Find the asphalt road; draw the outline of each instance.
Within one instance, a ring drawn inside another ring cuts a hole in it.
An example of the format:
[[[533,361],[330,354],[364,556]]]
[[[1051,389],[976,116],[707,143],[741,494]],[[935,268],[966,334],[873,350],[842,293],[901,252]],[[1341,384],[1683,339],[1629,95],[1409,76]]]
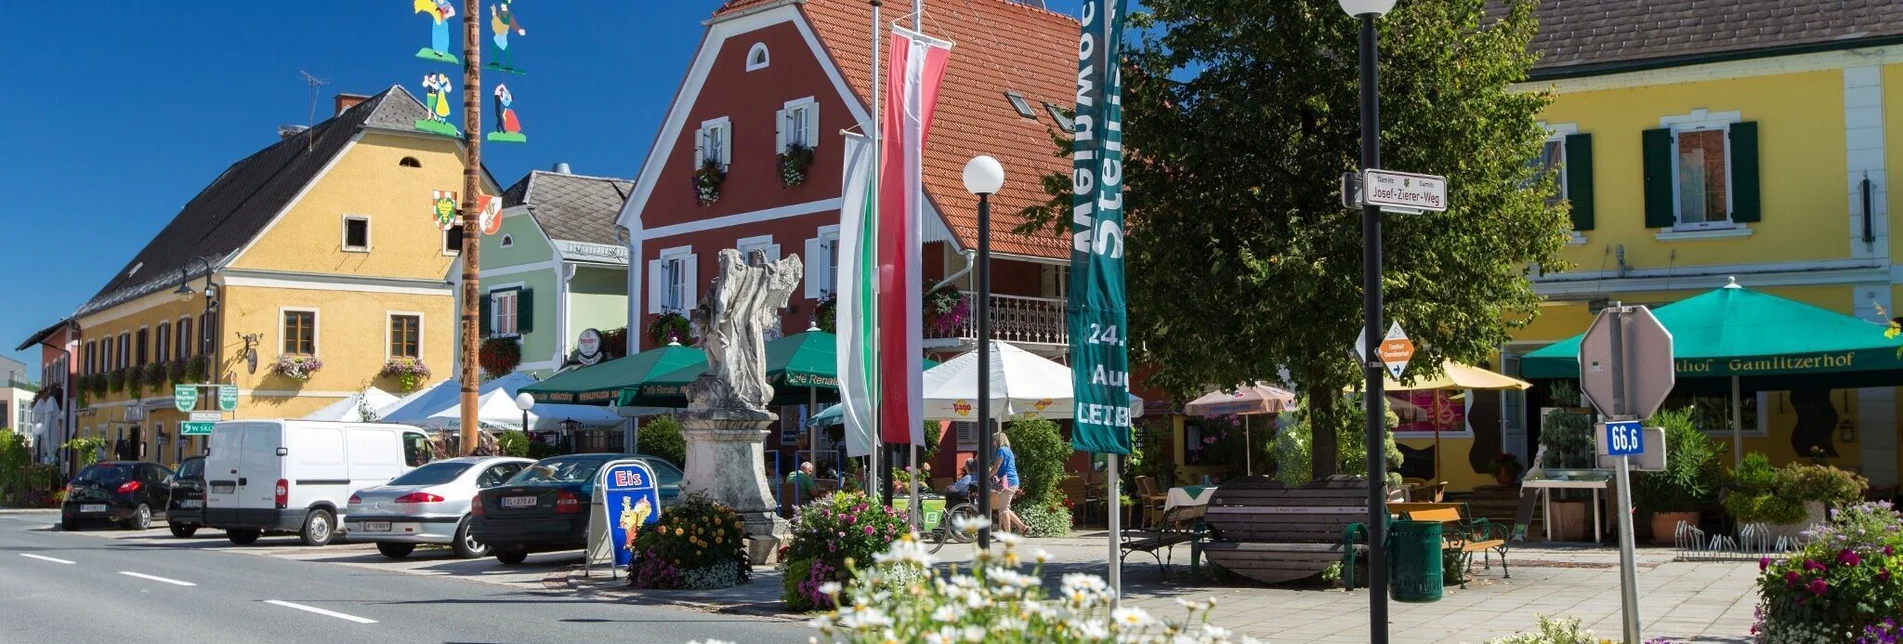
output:
[[[411,569],[378,569],[373,552],[359,557],[346,550],[315,559],[237,551],[215,531],[197,540],[170,540],[106,533],[63,533],[52,527],[57,514],[0,514],[0,644],[251,642],[334,644],[338,642],[468,643],[681,642],[711,638],[740,642],[803,642],[814,633],[802,624],[708,613],[685,608],[589,600],[564,592],[537,590],[528,584],[472,580],[468,576]],[[501,564],[490,560],[442,561],[476,576]],[[563,563],[530,563],[526,574],[548,573],[574,560]]]

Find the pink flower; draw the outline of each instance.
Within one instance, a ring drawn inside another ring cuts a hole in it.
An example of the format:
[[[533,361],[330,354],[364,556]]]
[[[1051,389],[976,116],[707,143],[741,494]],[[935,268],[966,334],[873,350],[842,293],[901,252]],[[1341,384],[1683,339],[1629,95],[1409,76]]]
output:
[[[1767,570],[1769,565],[1770,565],[1771,561],[1768,557],[1763,557],[1759,563],[1761,572]]]
[[[863,527],[864,534],[868,535],[872,535],[875,533],[875,529],[872,525],[867,525]]]
[[[1798,572],[1794,571],[1787,571],[1784,576],[1787,584],[1787,587],[1794,586],[1799,582],[1801,578]]]
[[[1840,564],[1851,567],[1858,566],[1861,562],[1861,558],[1857,553],[1850,549],[1845,549],[1840,554],[1838,561]]]
[[[1808,571],[1814,570],[1819,571],[1826,570],[1827,566],[1816,561],[1807,559],[1803,563],[1803,568]]]
[[[1823,579],[1819,579],[1811,581],[1808,588],[1814,594],[1821,596],[1827,592],[1829,585],[1827,581]]]
[[[1883,555],[1888,556],[1893,556],[1894,554],[1893,548],[1887,545],[1882,548]]]
[[[1880,582],[1886,583],[1890,581],[1891,577],[1891,573],[1889,569],[1885,568],[1878,573],[1877,578]]]

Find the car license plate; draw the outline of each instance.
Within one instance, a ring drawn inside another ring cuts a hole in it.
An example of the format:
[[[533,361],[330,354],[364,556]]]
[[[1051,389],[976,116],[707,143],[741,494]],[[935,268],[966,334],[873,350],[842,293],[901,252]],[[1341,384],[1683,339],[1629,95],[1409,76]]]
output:
[[[388,521],[367,521],[362,523],[364,532],[390,532],[392,529],[392,523]]]
[[[80,507],[80,511],[84,513],[98,513],[107,511],[107,505],[103,504],[82,504]]]
[[[501,498],[501,506],[505,508],[528,508],[537,506],[537,497],[531,496],[510,496]]]
[[[211,492],[215,494],[231,494],[235,493],[235,484],[227,483],[222,484],[215,484],[211,486]]]
[[[181,509],[193,509],[202,508],[203,500],[181,500],[180,505]]]

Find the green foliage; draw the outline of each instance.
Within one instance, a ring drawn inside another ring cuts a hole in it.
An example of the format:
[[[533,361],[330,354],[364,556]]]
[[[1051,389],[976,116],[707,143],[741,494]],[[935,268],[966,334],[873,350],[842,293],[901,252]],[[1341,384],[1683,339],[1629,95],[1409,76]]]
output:
[[[530,445],[533,441],[523,432],[501,432],[496,435],[499,452],[504,456],[527,457],[530,451]]]
[[[817,584],[826,581],[846,581],[850,561],[869,565],[874,555],[885,551],[892,542],[910,530],[905,513],[881,506],[863,492],[840,492],[822,497],[799,508],[791,522],[792,540],[781,552],[788,592],[783,598],[791,610],[808,610],[825,597],[815,592]],[[808,575],[796,576],[796,564],[803,561],[809,569]]]
[[[1826,465],[1791,463],[1779,471],[1776,484],[1779,496],[1805,501],[1822,502],[1832,507],[1843,507],[1860,502],[1869,482],[1861,476],[1849,471]]]
[[[169,376],[167,365],[162,362],[151,362],[139,368],[139,376],[141,384],[156,391],[165,385]]]
[[[1066,537],[1070,535],[1073,519],[1070,509],[1065,502],[1061,500],[1055,503],[1039,503],[1017,498],[1013,504],[1013,509],[1025,523],[1027,528],[1023,536],[1036,538],[1057,537]]]
[[[1562,380],[1556,381],[1549,385],[1549,398],[1554,405],[1561,407],[1582,407],[1581,394],[1576,385],[1571,381]]]
[[[638,438],[637,451],[643,454],[662,457],[677,465],[684,465],[686,447],[680,424],[671,416],[659,416],[650,419],[643,423],[637,432]]]
[[[32,449],[28,446],[26,436],[0,427],[0,505],[17,507],[32,504],[27,495],[36,492],[42,493],[52,491],[57,484],[57,471],[50,467],[32,463]]]
[[[1022,489],[1021,495],[1027,502],[1043,505],[1059,502],[1062,496],[1059,486],[1065,474],[1065,462],[1074,451],[1063,437],[1055,423],[1047,419],[1035,418],[1006,423],[1004,431],[1016,456],[1018,472]]]
[[[1291,423],[1275,436],[1269,448],[1275,460],[1275,479],[1289,485],[1300,485],[1314,480],[1312,467],[1314,437],[1317,431],[1332,435],[1341,452],[1336,471],[1344,474],[1365,476],[1367,468],[1364,411],[1357,399],[1333,395],[1324,398],[1334,402],[1332,413],[1318,416],[1336,424],[1332,432],[1317,427],[1317,414],[1312,413],[1311,399],[1303,397],[1297,407],[1303,411],[1290,412]],[[1399,424],[1399,416],[1389,408],[1386,412],[1386,441],[1385,460],[1389,467],[1387,484],[1400,485],[1399,467],[1404,457],[1394,440],[1393,431]]]
[[[109,371],[106,375],[107,388],[110,393],[119,393],[124,391],[127,383],[128,370],[124,368],[120,368]]]
[[[107,447],[107,442],[102,438],[89,436],[71,439],[62,445],[61,448],[74,451],[77,466],[81,468],[91,465],[99,461],[100,451]]]
[[[1760,561],[1761,574],[1757,582],[1762,617],[1757,629],[1765,634],[1765,641],[1895,642],[1894,625],[1903,615],[1903,551],[1903,520],[1888,503],[1862,503],[1843,508],[1794,555],[1776,560],[1767,558]],[[1861,639],[1867,627],[1883,625],[1889,619],[1889,636]],[[1798,631],[1819,639],[1796,639]]]
[[[1732,489],[1723,502],[1724,510],[1740,523],[1794,524],[1804,520],[1807,514],[1804,504],[1817,501],[1833,507],[1845,507],[1859,502],[1868,482],[1857,474],[1825,465],[1793,463],[1783,468],[1771,468],[1767,457],[1757,452],[1747,455],[1732,477]]]
[[[1664,430],[1667,451],[1666,470],[1661,472],[1640,472],[1633,475],[1633,490],[1635,503],[1641,512],[1695,512],[1710,507],[1723,480],[1722,445],[1708,436],[1694,424],[1691,408],[1659,412],[1652,421]]]
[[[1207,383],[1244,382],[1271,377],[1283,366],[1313,399],[1337,393],[1361,378],[1361,371],[1341,353],[1362,326],[1362,234],[1359,216],[1341,210],[1340,176],[1359,167],[1357,25],[1331,0],[1232,2],[1212,0],[1145,0],[1149,14],[1132,15],[1134,42],[1124,58],[1123,130],[1129,154],[1124,167],[1127,230],[1128,290],[1131,337],[1144,339],[1134,358],[1157,369],[1148,381],[1174,392],[1196,391]],[[1446,176],[1455,189],[1448,212],[1384,219],[1385,238],[1411,240],[1384,248],[1385,315],[1405,325],[1418,347],[1415,365],[1484,361],[1516,330],[1537,316],[1540,301],[1526,277],[1529,265],[1559,271],[1565,264],[1558,255],[1571,227],[1564,204],[1548,202],[1556,186],[1529,164],[1547,135],[1537,121],[1550,96],[1512,89],[1531,69],[1535,0],[1403,2],[1380,21],[1383,165]],[[1067,170],[1042,177],[1050,202],[1024,210],[1025,231],[1071,229],[1071,176]],[[1313,451],[1345,454],[1325,432]],[[1336,427],[1330,408],[1312,412],[1319,426]],[[1320,459],[1313,474],[1332,474],[1333,459]],[[1068,154],[1066,137],[1054,135],[1059,153]]]
[[[1538,623],[1537,632],[1512,635],[1488,640],[1486,644],[1594,644],[1600,641],[1591,630],[1583,628],[1578,618],[1550,618],[1545,615],[1537,615]]]
[[[1121,489],[1127,491],[1136,490],[1136,479],[1141,476],[1154,476],[1161,486],[1167,487],[1175,485],[1177,465],[1169,455],[1169,443],[1174,437],[1173,421],[1167,415],[1141,419],[1134,428],[1133,452],[1120,461],[1122,472]]]
[[[665,508],[656,524],[642,527],[633,546],[637,554],[630,575],[632,585],[648,588],[683,588],[703,585],[694,583],[695,572],[728,567],[738,575],[736,581],[744,581],[751,567],[744,523],[739,513],[700,494],[688,494]]]
[[[1572,469],[1593,468],[1596,464],[1596,448],[1591,416],[1564,408],[1549,412],[1541,425],[1540,444],[1546,451],[1539,466],[1544,469]]]

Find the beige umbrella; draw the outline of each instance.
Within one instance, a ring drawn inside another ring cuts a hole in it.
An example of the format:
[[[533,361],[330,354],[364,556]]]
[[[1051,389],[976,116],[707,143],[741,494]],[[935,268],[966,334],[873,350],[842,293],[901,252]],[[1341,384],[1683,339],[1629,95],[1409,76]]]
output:
[[[1249,415],[1268,414],[1294,410],[1296,406],[1296,394],[1258,381],[1232,391],[1214,391],[1188,403],[1185,407],[1186,414],[1200,416],[1215,416],[1240,415],[1244,417],[1245,439],[1245,475],[1253,475],[1252,460],[1253,451],[1250,436]]]
[[[1432,378],[1416,378],[1412,384],[1403,384],[1391,378],[1386,379],[1384,386],[1387,391],[1466,390],[1525,390],[1533,386],[1528,382],[1472,366],[1444,360],[1441,365],[1440,375]],[[1434,401],[1433,420],[1435,447],[1434,465],[1436,482],[1440,479],[1441,444],[1440,437],[1441,398],[1437,395]]]

